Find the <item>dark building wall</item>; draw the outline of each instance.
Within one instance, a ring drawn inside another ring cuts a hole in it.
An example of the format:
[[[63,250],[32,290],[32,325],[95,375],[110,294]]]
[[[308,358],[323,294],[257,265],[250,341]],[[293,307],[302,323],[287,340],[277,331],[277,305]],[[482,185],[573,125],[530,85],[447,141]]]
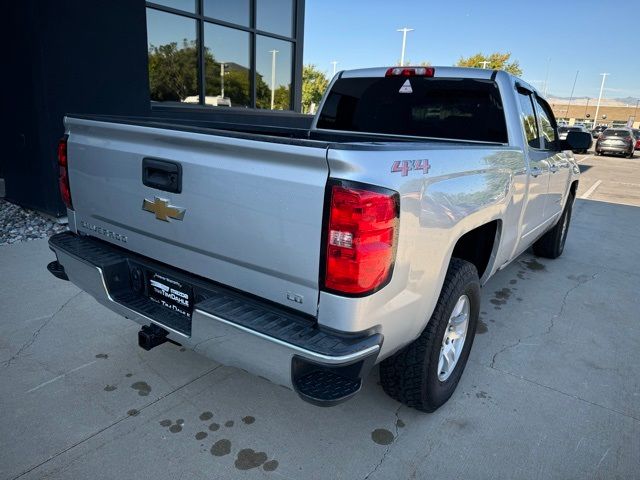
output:
[[[63,117],[65,113],[92,113],[138,115],[148,114],[150,108],[149,99],[144,0],[70,0],[54,1],[22,0],[9,3],[7,39],[9,47],[9,59],[6,71],[12,73],[4,80],[3,103],[8,107],[4,122],[9,136],[9,149],[2,156],[2,174],[5,179],[7,199],[56,216],[65,215],[66,211],[58,193],[56,149],[57,142],[64,132]]]
[[[145,0],[21,0],[3,3],[5,29],[0,29],[5,48],[0,54],[3,61],[0,94],[2,109],[2,129],[6,134],[4,151],[0,158],[0,176],[5,179],[6,198],[11,201],[56,216],[65,216],[66,211],[59,194],[57,182],[58,173],[56,146],[64,132],[63,117],[68,113],[141,116],[151,115],[169,119],[176,118],[308,128],[311,118],[290,112],[274,112],[232,108],[155,106],[152,110],[150,99],[148,67],[146,5]],[[295,0],[295,27],[298,45],[294,59],[293,110],[300,110],[304,0]]]

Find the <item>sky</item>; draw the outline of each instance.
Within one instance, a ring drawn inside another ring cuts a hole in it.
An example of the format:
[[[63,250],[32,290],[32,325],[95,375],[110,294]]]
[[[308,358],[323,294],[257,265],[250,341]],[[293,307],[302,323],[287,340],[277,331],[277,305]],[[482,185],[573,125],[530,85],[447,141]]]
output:
[[[588,96],[594,98],[598,96],[603,72],[610,73],[606,78],[604,98],[640,97],[640,56],[637,37],[640,8],[626,8],[635,3],[640,7],[640,0],[632,0],[628,5],[606,0],[540,0],[533,2],[494,0],[457,0],[448,2],[428,0],[306,0],[305,15],[304,64],[316,64],[319,69],[331,74],[333,70],[332,61],[338,61],[337,70],[397,64],[401,56],[402,33],[395,30],[404,27],[416,29],[408,33],[405,58],[416,64],[426,60],[435,66],[450,66],[462,56],[469,56],[476,53],[511,52],[513,59],[518,60],[523,71],[522,77],[541,91],[548,71],[548,95],[569,97],[578,71],[574,97]],[[616,4],[623,9],[613,13],[613,8]]]

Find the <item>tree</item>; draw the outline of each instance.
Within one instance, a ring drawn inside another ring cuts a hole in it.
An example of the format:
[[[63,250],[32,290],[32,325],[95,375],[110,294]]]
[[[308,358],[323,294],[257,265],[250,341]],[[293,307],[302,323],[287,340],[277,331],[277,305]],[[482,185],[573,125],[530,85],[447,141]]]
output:
[[[417,65],[412,63],[411,60],[405,59],[404,64],[404,66],[418,66],[427,67],[431,66],[431,62],[427,61],[422,61],[418,64]],[[396,65],[396,66],[400,66],[400,60],[397,60]]]
[[[198,57],[195,41],[190,42],[185,39],[181,47],[175,42],[157,46],[151,45],[149,49],[149,78],[151,99],[159,101],[182,101],[189,96],[198,95],[197,63]]]
[[[517,60],[509,62],[512,53],[506,53],[496,52],[489,55],[478,53],[467,58],[461,57],[455,66],[464,67],[483,68],[483,62],[487,62],[486,68],[496,70],[504,70],[514,75],[518,76],[522,76],[522,70]]]
[[[150,96],[152,100],[184,102],[187,97],[198,97],[199,93],[198,84],[198,50],[195,42],[184,39],[181,45],[175,42],[158,46],[150,45],[148,52],[148,57]],[[227,63],[225,69],[225,97],[230,99],[232,106],[250,106],[250,69],[234,63]],[[210,49],[206,48],[204,52],[205,78],[205,96],[216,96],[221,95],[221,66]],[[258,81],[259,92],[262,86]]]
[[[256,72],[256,107],[264,109],[270,109],[271,89],[264,80],[262,75]],[[274,108],[275,106],[275,100],[274,102]]]
[[[313,104],[318,105],[329,83],[327,76],[322,72],[317,69],[315,65],[310,64],[303,67],[302,80],[302,105],[303,113],[310,113],[312,103]]]

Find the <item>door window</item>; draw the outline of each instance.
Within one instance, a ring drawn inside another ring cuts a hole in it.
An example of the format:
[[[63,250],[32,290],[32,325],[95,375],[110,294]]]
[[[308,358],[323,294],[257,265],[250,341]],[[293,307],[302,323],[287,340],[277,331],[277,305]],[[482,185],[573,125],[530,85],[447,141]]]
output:
[[[536,149],[541,149],[540,138],[537,120],[534,107],[532,101],[531,94],[519,93],[518,96],[521,107],[521,119],[525,137],[529,146]]]
[[[556,151],[558,147],[555,118],[551,110],[546,102],[540,98],[536,96],[536,102],[538,106],[537,111],[540,120],[540,124],[542,132],[542,136],[544,141],[544,149]]]

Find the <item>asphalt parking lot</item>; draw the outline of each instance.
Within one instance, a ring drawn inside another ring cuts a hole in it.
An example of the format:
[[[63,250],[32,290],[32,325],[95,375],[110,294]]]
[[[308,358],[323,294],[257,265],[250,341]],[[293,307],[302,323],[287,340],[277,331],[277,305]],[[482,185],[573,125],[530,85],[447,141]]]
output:
[[[326,410],[301,402],[293,392],[232,368],[221,366],[169,343],[146,353],[137,346],[137,326],[103,308],[88,295],[46,273],[45,265],[53,258],[44,239],[0,247],[0,412],[0,479],[73,479],[284,478],[288,479],[491,478],[545,479],[638,478],[640,468],[640,319],[637,287],[640,276],[640,153],[633,160],[577,155],[583,174],[564,256],[555,261],[538,259],[527,253],[492,279],[484,289],[481,322],[467,369],[452,400],[434,414],[423,414],[401,406],[381,392],[375,372],[355,400]]]

